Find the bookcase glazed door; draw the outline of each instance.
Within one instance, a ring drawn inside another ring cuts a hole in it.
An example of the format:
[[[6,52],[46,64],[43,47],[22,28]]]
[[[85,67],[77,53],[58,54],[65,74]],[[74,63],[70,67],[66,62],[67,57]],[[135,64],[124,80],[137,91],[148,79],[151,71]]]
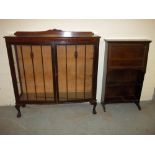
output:
[[[16,76],[18,88],[19,97],[19,101],[47,101],[54,101],[53,80],[52,53],[52,49],[50,45],[12,45],[13,58]]]
[[[89,100],[92,99],[93,95],[93,69],[94,45],[80,45],[76,44],[78,45],[58,45],[56,46],[57,60],[58,83],[58,97],[60,102],[67,101]]]

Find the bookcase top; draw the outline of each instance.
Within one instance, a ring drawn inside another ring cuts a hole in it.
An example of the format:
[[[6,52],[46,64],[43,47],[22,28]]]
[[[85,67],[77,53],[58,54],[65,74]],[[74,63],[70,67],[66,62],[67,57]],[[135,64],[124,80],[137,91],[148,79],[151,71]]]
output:
[[[15,32],[13,36],[5,36],[8,37],[101,37],[96,35],[92,32],[85,32],[81,31],[83,32],[78,31],[80,32],[76,31],[64,31],[56,29],[51,29],[53,30],[39,31],[19,31]]]

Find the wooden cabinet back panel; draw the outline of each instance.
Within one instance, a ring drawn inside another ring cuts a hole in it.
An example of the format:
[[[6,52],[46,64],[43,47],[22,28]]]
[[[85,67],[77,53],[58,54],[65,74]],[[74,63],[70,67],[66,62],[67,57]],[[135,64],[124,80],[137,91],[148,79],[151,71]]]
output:
[[[113,44],[109,47],[109,51],[110,59],[132,59],[139,58],[143,59],[144,58],[144,54],[145,44],[131,44],[127,43],[121,44],[117,43],[119,44]]]
[[[120,44],[112,43],[113,44],[109,45],[109,67],[143,67],[144,65],[145,46],[145,44],[141,43],[141,44],[136,43],[132,44],[128,43],[124,43]]]
[[[127,70],[116,70],[108,71],[107,76],[107,83],[112,84],[123,83],[121,84],[126,83],[142,83],[144,74],[142,71],[137,70],[133,70],[129,69],[130,70],[125,69]]]
[[[112,98],[114,102],[115,99],[121,98],[120,99],[118,102],[123,102],[127,101],[126,102],[130,100],[135,100],[135,101],[139,99],[139,96],[138,89],[141,88],[141,85],[137,85],[131,84],[130,85],[126,85],[114,86],[107,86],[106,88],[105,101],[111,101]]]

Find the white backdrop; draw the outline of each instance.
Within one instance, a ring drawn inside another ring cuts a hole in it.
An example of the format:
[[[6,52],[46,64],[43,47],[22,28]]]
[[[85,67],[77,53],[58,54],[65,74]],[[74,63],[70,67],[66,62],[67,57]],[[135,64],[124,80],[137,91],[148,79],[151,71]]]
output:
[[[9,66],[5,44],[4,36],[13,34],[16,31],[35,31],[53,29],[53,28],[60,29],[68,31],[91,31],[101,36],[99,55],[98,79],[97,90],[97,99],[99,103],[101,97],[102,79],[103,72],[104,54],[104,39],[110,38],[117,39],[149,39],[153,41],[150,45],[150,49],[149,52],[147,69],[146,73],[143,87],[142,91],[141,100],[151,100],[152,98],[155,85],[155,29],[154,31],[155,25],[155,20],[89,20],[59,20],[54,19],[52,20],[27,20],[0,20],[0,105],[14,105],[15,103],[14,95],[13,90],[10,71]]]

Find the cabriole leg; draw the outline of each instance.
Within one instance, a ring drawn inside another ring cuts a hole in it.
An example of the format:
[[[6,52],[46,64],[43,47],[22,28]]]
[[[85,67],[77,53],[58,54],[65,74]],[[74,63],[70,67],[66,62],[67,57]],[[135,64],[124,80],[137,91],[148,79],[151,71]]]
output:
[[[22,107],[26,107],[26,104],[22,104]]]
[[[97,114],[96,110],[97,102],[98,101],[94,100],[89,102],[91,103],[89,104],[93,105],[93,109],[92,113],[95,114]]]
[[[18,113],[17,114],[17,118],[21,117],[20,105],[19,107],[19,105],[15,105],[15,107]]]
[[[98,113],[96,111],[97,102],[94,102],[93,109],[93,114],[94,114]]]
[[[140,106],[139,102],[135,102],[135,103],[137,106],[139,110],[141,110],[141,106]]]
[[[106,112],[106,110],[104,102],[101,102],[101,103],[103,107],[104,112]]]

